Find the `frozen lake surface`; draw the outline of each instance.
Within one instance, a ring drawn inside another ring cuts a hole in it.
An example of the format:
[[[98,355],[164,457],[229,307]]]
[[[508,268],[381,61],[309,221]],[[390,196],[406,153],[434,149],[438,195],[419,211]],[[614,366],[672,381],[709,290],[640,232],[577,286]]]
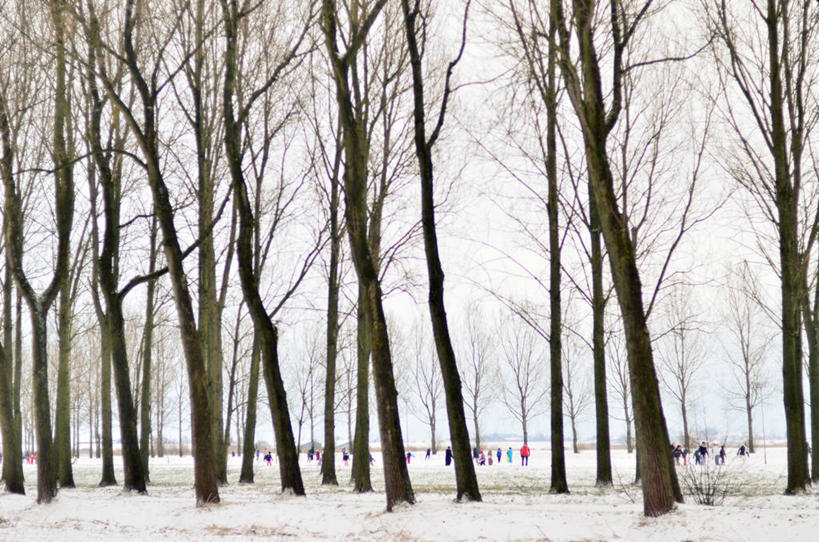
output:
[[[767,464],[761,450],[747,461],[735,456],[736,448],[730,448],[724,475],[732,489],[722,506],[711,507],[696,504],[690,497],[670,515],[651,519],[643,517],[640,489],[630,484],[634,476],[634,457],[621,450],[613,451],[614,488],[600,490],[594,486],[595,456],[593,449],[566,455],[570,495],[549,495],[549,451],[534,443],[529,467],[520,467],[516,444],[515,463],[476,467],[484,503],[454,503],[454,471],[443,464],[443,451],[426,461],[418,450],[409,467],[417,503],[386,514],[379,455],[372,475],[377,492],[364,495],[352,493],[348,483],[350,468],[338,464],[340,487],[321,487],[319,467],[302,457],[302,471],[308,496],[299,498],[279,493],[278,467],[256,463],[256,485],[238,485],[240,457],[229,458],[229,485],[221,489],[222,504],[197,508],[194,501],[192,459],[173,457],[152,459],[149,496],[130,495],[117,488],[97,488],[101,463],[95,459],[80,458],[73,468],[77,489],[60,491],[52,505],[36,505],[35,466],[25,465],[27,496],[0,494],[0,541],[63,541],[180,540],[184,541],[329,540],[473,541],[478,540],[624,541],[740,541],[817,540],[819,529],[819,493],[795,497],[785,497],[785,448],[767,448]],[[120,457],[116,457],[118,481],[122,479]]]

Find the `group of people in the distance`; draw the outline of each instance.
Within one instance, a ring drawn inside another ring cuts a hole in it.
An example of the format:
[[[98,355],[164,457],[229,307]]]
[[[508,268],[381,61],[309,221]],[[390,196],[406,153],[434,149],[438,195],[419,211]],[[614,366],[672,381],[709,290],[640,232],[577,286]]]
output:
[[[706,441],[702,441],[700,445],[695,450],[693,454],[694,465],[706,465],[709,456],[712,457],[715,465],[724,465],[727,454],[724,444],[712,443],[710,449]],[[671,451],[676,464],[686,466],[690,463],[688,457],[690,453],[688,449],[679,444],[671,443]],[[744,443],[737,449],[736,455],[744,458],[751,455]]]
[[[481,466],[490,465],[494,463],[501,464],[504,456],[509,464],[513,463],[514,455],[513,447],[509,447],[504,453],[500,447],[494,453],[491,449],[481,450],[475,447],[472,452],[473,459],[477,465]],[[531,449],[525,444],[518,450],[522,466],[528,466],[528,460],[531,454]],[[451,448],[448,446],[445,452],[445,466],[451,465],[454,460]],[[426,458],[429,459],[429,449]],[[494,457],[498,458],[495,461]]]

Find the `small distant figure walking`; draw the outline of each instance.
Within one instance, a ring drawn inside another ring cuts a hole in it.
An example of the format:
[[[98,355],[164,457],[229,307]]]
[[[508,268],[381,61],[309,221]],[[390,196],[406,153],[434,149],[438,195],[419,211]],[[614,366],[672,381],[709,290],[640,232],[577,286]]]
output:
[[[350,458],[349,454],[346,449],[347,448],[342,448],[342,458],[344,466],[348,466],[349,464],[349,458]]]
[[[706,463],[706,458],[709,452],[708,451],[705,441],[702,441],[701,444],[695,452],[695,463],[698,465],[702,465]]]
[[[429,447],[426,451],[425,458],[425,460],[429,460],[431,455],[431,450]]]
[[[524,444],[521,448],[520,450],[521,460],[521,465],[524,466],[528,466],[528,461],[530,454],[530,450],[528,446],[529,445]]]
[[[445,452],[445,465],[449,467],[452,462],[452,452],[451,447],[448,446]]]
[[[673,450],[672,454],[674,458],[676,465],[680,465],[680,459],[682,458],[683,454],[682,449],[680,445],[677,445]]]
[[[512,447],[509,447],[507,453],[508,459],[508,463],[510,463],[510,465],[513,461],[513,451]]]

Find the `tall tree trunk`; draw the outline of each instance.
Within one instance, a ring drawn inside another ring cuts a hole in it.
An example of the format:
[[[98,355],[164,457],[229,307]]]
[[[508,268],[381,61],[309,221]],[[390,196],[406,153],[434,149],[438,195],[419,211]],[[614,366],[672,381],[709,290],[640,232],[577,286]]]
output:
[[[254,220],[261,220],[260,216],[253,217],[242,165],[242,113],[234,111],[234,103],[238,74],[237,53],[240,16],[237,5],[229,6],[223,3],[223,23],[226,39],[223,111],[225,127],[224,143],[233,186],[235,207],[239,220],[239,234],[237,240],[238,271],[244,299],[252,318],[260,345],[262,367],[274,426],[282,489],[291,491],[297,495],[305,495],[286,397],[278,360],[278,330],[265,308],[258,289],[258,276],[255,272],[253,242]]]
[[[593,327],[593,333],[592,337],[594,366],[594,394],[595,398],[597,471],[596,476],[596,486],[612,486],[612,476],[606,369],[605,340],[605,307],[606,301],[603,289],[603,260],[599,218],[590,189],[590,226],[591,248]]]
[[[113,452],[112,423],[111,384],[111,344],[108,319],[100,321],[101,333],[101,368],[100,372],[102,432],[101,445],[98,440],[98,458],[100,447],[102,454],[102,471],[99,486],[108,486],[117,484],[114,471]]]
[[[0,428],[3,445],[3,462],[2,478],[9,493],[24,494],[24,479],[22,463],[22,448],[18,426],[18,421],[15,416],[14,373],[15,366],[14,361],[9,355],[13,344],[12,335],[12,277],[10,267],[7,263],[3,288],[3,343],[0,347]]]
[[[642,297],[642,288],[633,245],[625,218],[619,211],[605,142],[618,117],[620,102],[615,103],[613,109],[607,113],[602,88],[599,60],[595,49],[592,10],[579,6],[573,12],[580,64],[575,66],[569,56],[569,36],[561,1],[551,0],[551,15],[558,28],[560,43],[560,64],[572,103],[581,125],[592,194],[600,216],[602,233],[608,252],[612,274],[625,330],[637,436],[637,446],[643,483],[644,513],[648,516],[657,516],[671,511],[675,501],[683,502],[669,445],[669,438],[661,403]],[[614,40],[615,82],[618,89],[622,83],[622,57],[627,41],[617,41],[618,28]]]
[[[72,310],[70,277],[67,273],[61,284],[57,310],[58,322],[58,356],[57,393],[55,423],[55,436],[54,441],[58,480],[60,487],[75,488],[72,467],[72,458],[70,438],[70,379],[71,331]]]
[[[564,388],[562,369],[562,332],[561,269],[561,251],[559,226],[557,158],[556,138],[557,128],[556,60],[555,39],[556,27],[550,19],[547,76],[547,85],[545,91],[547,114],[547,129],[546,162],[548,189],[547,204],[549,235],[549,266],[550,324],[549,341],[551,386],[550,390],[551,408],[551,478],[550,493],[561,494],[569,492],[566,473],[564,434],[563,397]]]
[[[220,484],[227,484],[227,457],[223,431],[223,379],[222,372],[223,358],[221,334],[222,316],[217,297],[216,262],[213,233],[215,182],[212,157],[217,144],[208,125],[208,113],[203,94],[205,63],[204,47],[197,46],[193,54],[193,66],[188,75],[193,101],[192,123],[196,145],[198,186],[197,194],[199,207],[198,220],[199,248],[198,252],[199,258],[198,263],[199,279],[198,284],[199,334],[207,374],[212,444],[215,456],[216,476]],[[201,44],[205,38],[205,0],[197,0],[195,7],[195,20],[194,43]]]
[[[7,350],[0,345],[0,430],[2,430],[3,452],[3,466],[2,477],[5,483],[6,490],[11,493],[24,494],[24,479],[22,465],[22,451],[20,441],[18,440],[13,413],[13,397],[11,391],[11,363],[7,355]]]
[[[432,158],[433,147],[444,120],[445,105],[450,93],[449,81],[454,64],[449,65],[443,104],[438,121],[430,140],[426,136],[424,87],[421,52],[417,39],[416,19],[420,15],[417,6],[410,10],[409,0],[402,0],[401,5],[404,16],[405,30],[413,76],[414,116],[414,136],[416,155],[419,164],[421,181],[422,225],[429,283],[428,304],[438,358],[444,385],[453,456],[455,460],[456,496],[458,500],[464,497],[472,501],[481,501],[474,463],[470,459],[470,442],[464,410],[460,377],[449,331],[444,300],[444,274],[439,254],[435,216],[434,193],[434,174]],[[434,447],[434,421],[431,426],[433,434],[432,441]]]
[[[352,478],[354,491],[361,493],[373,491],[370,474],[369,427],[369,373],[370,351],[370,328],[366,295],[360,283],[358,289],[357,318],[357,374],[356,397],[356,418],[353,451]]]
[[[124,489],[129,490],[135,490],[140,493],[147,493],[142,459],[140,453],[137,434],[137,414],[132,397],[127,356],[127,348],[125,340],[124,320],[122,314],[121,299],[115,291],[110,294],[106,294],[106,298],[111,297],[108,301],[108,314],[114,380],[117,398],[120,425],[121,445],[124,473]],[[105,284],[102,289],[107,289]]]
[[[152,355],[154,322],[155,302],[156,279],[147,281],[145,323],[143,336],[142,359],[142,386],[140,402],[140,433],[139,446],[144,478],[146,482],[150,481],[149,458],[149,444],[151,433],[151,389],[153,361]],[[158,225],[155,216],[151,222],[149,249],[149,266],[148,273],[153,274],[156,269]]]
[[[339,304],[339,264],[342,233],[339,226],[338,211],[340,203],[338,173],[340,162],[340,152],[337,151],[331,183],[329,208],[330,216],[330,258],[328,274],[328,305],[326,335],[326,368],[324,402],[324,449],[321,469],[322,473],[322,484],[329,485],[338,485],[335,467],[335,405],[336,371],[338,347],[339,316],[338,312]]]
[[[248,388],[248,393],[246,401],[246,416],[245,420],[242,465],[239,482],[242,483],[254,483],[254,471],[253,464],[255,452],[255,437],[256,415],[259,377],[260,349],[258,339],[258,334],[254,332]]]
[[[22,294],[18,287],[16,290],[16,300],[14,340],[14,358],[13,395],[13,403],[15,426],[17,442],[22,444],[22,423],[21,400],[22,364],[22,304],[23,306]]]
[[[808,480],[802,376],[801,322],[800,315],[801,273],[801,257],[798,246],[798,190],[796,182],[792,183],[790,162],[788,152],[783,76],[779,45],[780,31],[779,24],[780,16],[787,17],[775,1],[768,1],[766,22],[768,26],[771,142],[770,147],[773,155],[775,182],[775,201],[778,214],[778,225],[781,280],[783,354],[783,389],[786,425],[788,457],[787,494],[803,493]],[[800,157],[794,156],[794,167],[798,169]],[[799,181],[796,170],[793,177]],[[789,43],[783,43],[783,47],[789,47]],[[792,140],[792,149],[797,143]]]

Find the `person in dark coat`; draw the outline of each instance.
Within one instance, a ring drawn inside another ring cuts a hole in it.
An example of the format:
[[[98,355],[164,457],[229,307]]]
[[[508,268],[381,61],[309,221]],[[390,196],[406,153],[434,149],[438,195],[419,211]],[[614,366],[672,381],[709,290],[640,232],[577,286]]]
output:
[[[445,465],[448,466],[451,464],[452,460],[452,452],[450,447],[448,446],[445,452]]]

